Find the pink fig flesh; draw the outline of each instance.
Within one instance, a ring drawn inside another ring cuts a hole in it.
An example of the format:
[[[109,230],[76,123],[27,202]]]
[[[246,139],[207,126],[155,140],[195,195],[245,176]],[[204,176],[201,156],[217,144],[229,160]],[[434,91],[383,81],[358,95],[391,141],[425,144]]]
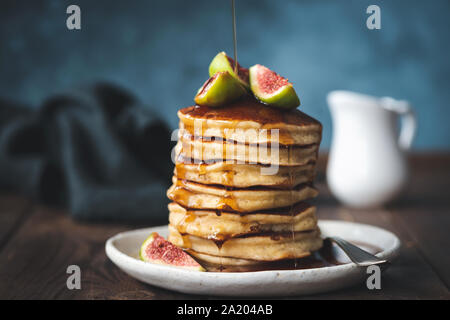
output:
[[[188,254],[180,248],[176,246],[162,237],[158,233],[154,232],[145,240],[141,247],[140,256],[141,260],[152,263],[173,266],[191,270],[201,271],[205,271],[203,267]]]

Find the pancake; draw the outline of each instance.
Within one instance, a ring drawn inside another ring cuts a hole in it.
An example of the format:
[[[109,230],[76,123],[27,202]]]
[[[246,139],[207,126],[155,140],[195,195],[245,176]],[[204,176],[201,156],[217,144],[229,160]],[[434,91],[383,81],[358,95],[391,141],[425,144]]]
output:
[[[193,250],[185,250],[193,257],[207,270],[211,272],[250,272],[255,271],[276,270],[297,269],[302,260],[306,260],[313,255],[310,254],[305,256],[300,259],[299,258],[293,259],[284,259],[272,261],[260,261],[248,259],[243,259],[217,256],[200,253]]]
[[[287,207],[310,198],[316,197],[318,193],[316,189],[309,185],[305,184],[299,185],[292,189],[287,190],[262,187],[245,188],[241,189],[237,188],[230,189],[219,185],[210,185],[202,184],[186,180],[180,180],[173,176],[173,184],[167,192],[168,198],[187,208],[221,210],[241,212],[249,212],[276,208]]]
[[[207,137],[220,137],[241,142],[248,142],[244,137],[236,138],[234,130],[264,130],[279,129],[278,137],[268,134],[267,137],[259,136],[252,143],[261,143],[278,142],[283,145],[307,145],[320,143],[322,130],[322,125],[318,121],[307,115],[299,110],[292,110],[288,111],[277,108],[273,108],[261,103],[254,99],[250,98],[235,102],[223,108],[212,108],[204,106],[193,106],[181,109],[177,112],[180,119],[180,129],[193,135]]]
[[[280,166],[275,174],[264,174],[268,166],[247,164],[227,163],[223,161],[209,164],[205,163],[200,163],[196,164],[193,159],[187,159],[180,157],[176,162],[174,173],[179,179],[183,179],[205,184],[218,184],[231,187],[236,187],[241,188],[255,186],[270,186],[282,188],[290,188],[302,183],[309,183],[313,181],[315,174],[315,164],[311,163],[300,166]]]
[[[176,156],[181,156],[185,158],[191,158],[210,163],[219,160],[226,160],[233,162],[252,164],[260,164],[284,166],[301,166],[317,160],[318,145],[316,144],[302,146],[278,147],[277,148],[269,146],[265,147],[254,144],[243,144],[230,142],[225,140],[221,141],[212,140],[206,141],[202,139],[187,137],[183,135],[179,137],[179,141],[175,147],[175,152]]]
[[[214,256],[243,259],[262,261],[274,261],[284,259],[290,259],[301,258],[310,255],[312,251],[318,250],[322,245],[322,240],[318,227],[314,230],[310,231],[290,233],[276,233],[268,235],[257,235],[246,237],[241,237],[231,238],[222,242],[203,238],[187,234],[182,234],[174,227],[169,224],[169,235],[168,240],[174,244],[185,249],[190,249],[196,252]]]
[[[256,260],[244,259],[225,257],[218,256],[201,253],[195,251],[188,248],[187,252],[203,265],[228,266],[239,266],[243,267],[248,266],[254,266],[258,265],[262,263],[266,263],[265,261],[261,262]]]
[[[266,212],[262,211],[244,215],[223,211],[219,213],[211,210],[197,210],[187,209],[175,203],[169,203],[169,223],[174,227],[182,234],[188,234],[205,238],[212,238],[224,240],[228,238],[246,234],[292,232],[314,230],[317,226],[317,220],[315,214],[316,208],[305,203],[299,203],[291,208],[287,208],[283,210],[274,210],[270,212]]]

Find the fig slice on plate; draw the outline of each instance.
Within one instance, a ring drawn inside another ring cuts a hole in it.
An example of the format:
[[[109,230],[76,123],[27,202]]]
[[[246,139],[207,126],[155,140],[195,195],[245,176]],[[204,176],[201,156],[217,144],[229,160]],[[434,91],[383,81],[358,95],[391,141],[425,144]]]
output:
[[[249,70],[240,66],[237,62],[237,73],[235,73],[235,61],[231,57],[227,56],[225,52],[219,52],[214,58],[210,64],[209,69],[209,75],[212,76],[217,72],[227,71],[236,79],[248,90],[250,89],[249,84]]]
[[[215,107],[219,107],[225,105],[234,101],[240,98],[247,93],[246,89],[227,71],[223,71],[221,72],[217,72],[210,78],[206,81],[202,87],[198,90],[197,94],[194,99],[197,104],[203,106]]]
[[[165,239],[154,231],[143,243],[140,249],[140,259],[146,262],[157,264],[173,266],[195,271],[205,271],[205,269],[188,254],[180,248]]]
[[[269,105],[276,107],[288,109],[293,109],[300,105],[300,101],[291,83],[287,79],[282,77],[273,71],[264,66],[258,64],[251,67],[249,71],[250,86],[253,93],[259,100]]]

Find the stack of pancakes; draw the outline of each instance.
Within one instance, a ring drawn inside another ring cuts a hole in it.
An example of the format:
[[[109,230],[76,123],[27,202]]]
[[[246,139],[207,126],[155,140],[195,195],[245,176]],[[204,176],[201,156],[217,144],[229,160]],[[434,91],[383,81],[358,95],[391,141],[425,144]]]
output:
[[[321,137],[322,127],[319,122],[298,110],[286,111],[269,107],[253,99],[246,99],[221,108],[211,108],[204,106],[193,106],[179,110],[180,125],[175,154],[176,165],[172,185],[167,194],[173,202],[169,204],[169,241],[185,249],[206,266],[218,266],[222,269],[231,270],[235,267],[252,266],[282,261],[292,261],[304,257],[321,248],[322,242],[317,224],[316,208],[304,201],[317,196],[317,191],[312,185],[315,173],[315,166]]]

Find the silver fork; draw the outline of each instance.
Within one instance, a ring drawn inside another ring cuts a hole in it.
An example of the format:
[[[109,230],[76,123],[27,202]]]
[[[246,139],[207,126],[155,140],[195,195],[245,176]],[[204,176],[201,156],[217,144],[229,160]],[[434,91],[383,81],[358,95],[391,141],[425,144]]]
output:
[[[390,263],[388,260],[384,260],[379,258],[372,254],[362,249],[339,237],[328,237],[324,240],[333,242],[341,248],[346,254],[350,259],[353,262],[359,266],[366,267],[372,265],[382,265]]]

